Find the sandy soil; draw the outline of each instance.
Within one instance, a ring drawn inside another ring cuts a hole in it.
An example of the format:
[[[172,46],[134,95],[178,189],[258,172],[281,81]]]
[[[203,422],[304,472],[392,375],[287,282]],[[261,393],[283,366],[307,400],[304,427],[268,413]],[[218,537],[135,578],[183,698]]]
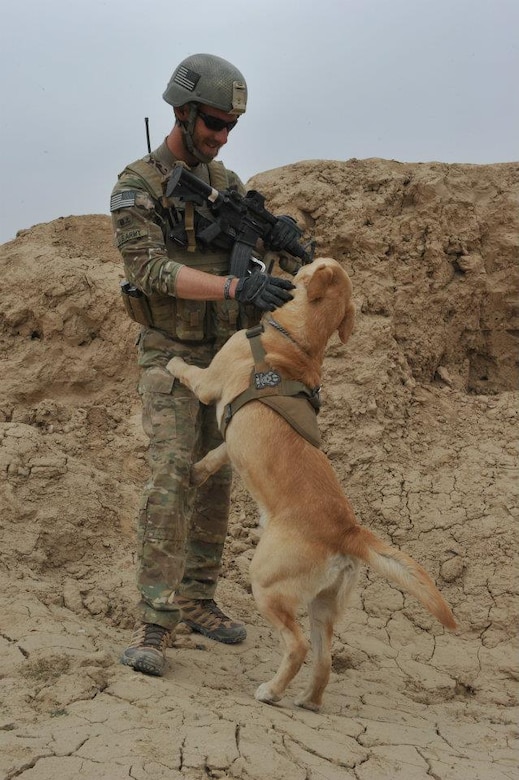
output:
[[[516,776],[517,622],[517,376],[514,308],[517,292],[519,164],[480,166],[400,163],[375,159],[302,163],[258,175],[249,185],[265,192],[273,212],[294,214],[317,240],[319,254],[336,256],[352,276],[358,313],[356,331],[346,347],[332,340],[326,357],[321,425],[325,448],[362,522],[411,554],[429,570],[460,621],[457,633],[447,633],[415,602],[367,570],[335,633],[333,673],[321,714],[300,710],[291,703],[298,686],[275,708],[254,701],[253,690],[277,668],[278,639],[257,614],[246,574],[258,538],[257,511],[238,480],[235,484],[231,526],[218,598],[222,605],[248,624],[249,637],[242,646],[226,647],[186,632],[179,634],[166,678],[148,678],[118,664],[118,656],[128,639],[134,608],[134,515],[146,469],[137,395],[134,341],[137,327],[126,319],[117,291],[122,272],[106,215],[67,217],[20,232],[15,240],[1,246],[0,497],[0,777],[4,780],[135,780],[229,778],[248,780],[508,780]]]

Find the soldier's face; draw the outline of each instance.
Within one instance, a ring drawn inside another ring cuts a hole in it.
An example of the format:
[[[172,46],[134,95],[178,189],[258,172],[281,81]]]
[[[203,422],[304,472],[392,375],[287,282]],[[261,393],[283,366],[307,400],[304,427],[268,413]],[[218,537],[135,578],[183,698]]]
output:
[[[197,117],[193,134],[193,142],[198,151],[212,159],[216,158],[222,146],[226,144],[228,139],[228,134],[236,122],[236,117],[218,109],[208,106],[203,105],[199,107],[200,114]],[[220,125],[225,122],[225,126],[215,130],[214,124]],[[213,118],[221,121],[214,123],[210,120]]]

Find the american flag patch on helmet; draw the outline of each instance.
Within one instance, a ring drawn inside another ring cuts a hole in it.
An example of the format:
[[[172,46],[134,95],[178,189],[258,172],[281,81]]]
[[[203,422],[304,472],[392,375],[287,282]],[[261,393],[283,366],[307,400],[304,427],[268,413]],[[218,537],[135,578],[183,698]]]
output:
[[[135,205],[135,191],[124,191],[115,194],[111,196],[110,203],[110,212],[123,208],[131,207]]]
[[[194,71],[187,68],[183,65],[180,65],[177,70],[172,81],[191,92],[194,90],[200,78],[200,75]]]

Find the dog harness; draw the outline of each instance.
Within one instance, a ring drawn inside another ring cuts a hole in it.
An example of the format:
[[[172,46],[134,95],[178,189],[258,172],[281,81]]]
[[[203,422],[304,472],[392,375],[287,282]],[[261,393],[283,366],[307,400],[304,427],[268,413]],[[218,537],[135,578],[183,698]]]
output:
[[[262,345],[260,336],[265,331],[262,323],[246,331],[247,338],[249,339],[255,365],[251,373],[251,381],[249,387],[226,405],[221,425],[221,432],[224,439],[227,427],[233,416],[241,407],[253,400],[259,400],[281,415],[294,429],[314,446],[320,447],[321,439],[317,421],[317,414],[320,408],[319,387],[311,389],[302,382],[285,379],[277,372],[268,366],[265,360],[265,351]],[[276,327],[281,328],[273,321],[268,321]],[[290,334],[284,333],[290,338]]]

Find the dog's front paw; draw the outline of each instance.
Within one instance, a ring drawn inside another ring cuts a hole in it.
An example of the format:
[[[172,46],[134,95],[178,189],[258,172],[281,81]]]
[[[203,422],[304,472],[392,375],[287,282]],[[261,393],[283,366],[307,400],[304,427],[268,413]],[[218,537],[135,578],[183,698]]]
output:
[[[281,696],[274,694],[271,690],[268,683],[262,683],[257,689],[255,693],[255,699],[262,702],[271,704],[278,702],[281,698]]]
[[[197,487],[202,485],[207,480],[210,475],[206,469],[198,463],[191,467],[190,474],[190,484]]]
[[[167,371],[171,373],[173,376],[178,377],[180,376],[180,373],[185,365],[185,361],[181,357],[175,356],[167,363],[166,367]]]

